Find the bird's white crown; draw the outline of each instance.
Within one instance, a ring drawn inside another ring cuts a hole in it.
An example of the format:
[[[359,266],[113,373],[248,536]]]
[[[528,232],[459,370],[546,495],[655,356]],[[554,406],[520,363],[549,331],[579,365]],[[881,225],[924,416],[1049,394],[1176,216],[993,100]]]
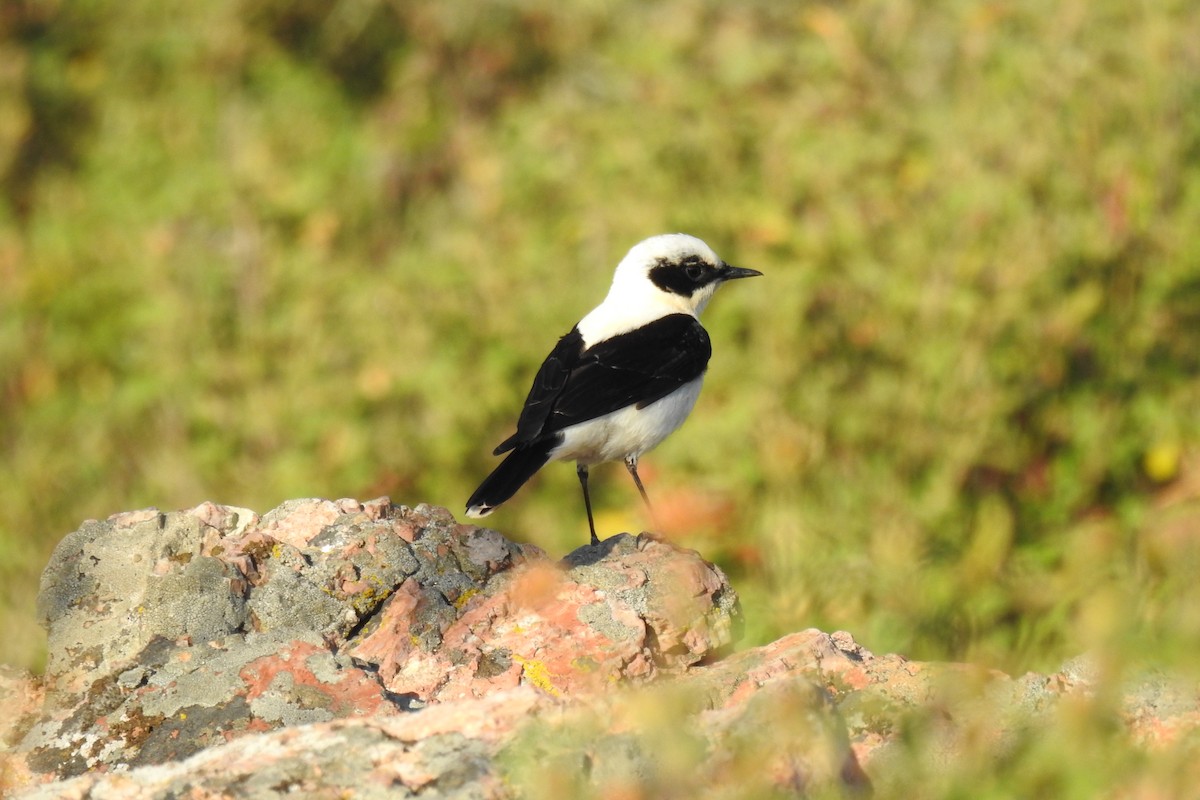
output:
[[[641,241],[630,250],[616,268],[609,298],[621,301],[650,301],[670,307],[674,311],[699,315],[717,287],[714,282],[685,293],[668,290],[652,279],[652,272],[657,268],[681,271],[689,261],[712,271],[723,265],[723,261],[705,242],[696,237],[681,233],[654,236]]]
[[[693,255],[714,268],[723,262],[706,243],[697,237],[681,233],[656,235],[646,239],[633,246],[619,264],[614,275],[614,285],[625,282],[637,282],[647,279],[649,270],[660,263],[678,264]]]

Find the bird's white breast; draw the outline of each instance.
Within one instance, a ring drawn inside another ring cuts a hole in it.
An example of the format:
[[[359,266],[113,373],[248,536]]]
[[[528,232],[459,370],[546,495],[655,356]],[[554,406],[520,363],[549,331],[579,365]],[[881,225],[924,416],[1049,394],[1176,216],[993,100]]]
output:
[[[595,419],[566,428],[562,431],[564,442],[552,452],[552,458],[559,460],[574,460],[586,465],[640,456],[656,446],[683,423],[693,408],[702,386],[702,375],[658,401],[642,409],[632,405]]]

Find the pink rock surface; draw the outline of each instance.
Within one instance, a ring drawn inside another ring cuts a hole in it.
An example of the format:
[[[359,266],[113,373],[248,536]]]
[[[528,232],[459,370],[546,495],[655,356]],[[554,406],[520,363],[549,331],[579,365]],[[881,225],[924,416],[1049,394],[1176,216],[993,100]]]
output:
[[[379,665],[383,683],[391,692],[410,693],[424,701],[478,697],[525,682],[555,697],[593,691],[617,681],[650,680],[663,670],[681,669],[717,653],[732,642],[737,615],[732,592],[722,573],[692,551],[681,550],[646,537],[622,535],[583,549],[567,559],[568,569],[543,561],[520,564],[496,590],[460,594],[453,602],[458,615],[439,628],[441,647],[428,649],[412,633],[414,619],[419,619],[428,600],[416,579],[409,579],[389,598],[374,629],[351,644],[346,653]]]

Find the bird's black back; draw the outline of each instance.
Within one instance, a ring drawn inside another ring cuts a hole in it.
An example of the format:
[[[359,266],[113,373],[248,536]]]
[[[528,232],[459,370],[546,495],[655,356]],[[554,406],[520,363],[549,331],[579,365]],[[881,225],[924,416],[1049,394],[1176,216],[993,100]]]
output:
[[[671,314],[631,331],[603,340],[585,349],[583,339],[577,327],[560,339],[537,373],[517,425],[517,432],[495,449],[497,455],[521,445],[544,439],[572,425],[591,420],[632,405],[646,407],[704,374],[712,352],[709,337],[696,318],[688,314]]]

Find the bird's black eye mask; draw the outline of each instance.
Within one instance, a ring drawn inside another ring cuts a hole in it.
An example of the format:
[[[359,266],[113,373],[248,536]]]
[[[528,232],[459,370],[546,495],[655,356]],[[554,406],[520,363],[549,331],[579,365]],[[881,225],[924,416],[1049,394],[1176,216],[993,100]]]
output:
[[[671,261],[661,257],[648,273],[651,281],[662,290],[687,297],[692,296],[696,290],[720,279],[720,271],[697,255],[690,255],[679,261]]]

